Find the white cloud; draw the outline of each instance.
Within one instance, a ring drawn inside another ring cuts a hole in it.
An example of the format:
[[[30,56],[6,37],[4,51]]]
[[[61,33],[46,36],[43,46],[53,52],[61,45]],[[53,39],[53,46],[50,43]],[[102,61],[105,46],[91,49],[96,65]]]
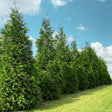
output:
[[[94,48],[98,56],[102,57],[106,62],[106,64],[108,68],[108,70],[111,76],[112,76],[112,45],[107,47],[104,47],[101,43],[97,42],[93,43],[91,43],[91,47]]]
[[[30,40],[33,42],[36,40],[34,38],[30,36],[29,39]]]
[[[59,35],[59,33],[55,31],[52,36],[54,39],[56,35]]]
[[[38,14],[40,9],[40,7],[42,0],[32,0],[34,1],[30,0],[0,0],[0,18],[1,16],[0,21],[0,25],[3,25],[4,23],[4,21],[6,21],[8,15],[9,9],[9,8],[14,7],[14,2],[16,2],[16,6],[19,7],[22,12],[22,13],[27,14],[31,14],[29,15],[34,14]]]
[[[88,28],[83,26],[81,23],[80,25],[75,28],[82,31],[84,30],[88,30]]]
[[[33,44],[31,45],[35,46],[35,44],[36,40],[31,36],[30,35],[29,40],[31,40]]]
[[[106,2],[106,0],[98,0],[96,1],[102,2]]]
[[[20,6],[20,10],[21,9],[23,13],[28,14],[38,14],[38,13],[40,9],[40,7],[42,0],[32,0],[34,1],[30,0],[16,0],[18,1],[17,4],[19,8]]]
[[[61,6],[66,5],[66,1],[64,0],[51,0],[51,3],[55,6]]]
[[[59,6],[63,6],[67,4],[69,2],[73,2],[75,0],[50,0],[52,4],[56,7]]]
[[[73,42],[74,40],[74,38],[71,34],[68,39],[67,38],[68,42]]]

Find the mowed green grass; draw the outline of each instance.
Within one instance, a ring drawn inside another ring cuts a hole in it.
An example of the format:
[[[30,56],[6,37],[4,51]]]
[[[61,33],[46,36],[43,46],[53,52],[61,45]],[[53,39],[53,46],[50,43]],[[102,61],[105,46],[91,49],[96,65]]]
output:
[[[27,111],[28,112],[112,112],[112,85],[107,85],[103,86],[97,87],[96,88],[83,91],[79,91],[73,94],[69,95],[64,95],[58,100],[52,101],[48,101],[39,105],[39,106],[34,109]]]

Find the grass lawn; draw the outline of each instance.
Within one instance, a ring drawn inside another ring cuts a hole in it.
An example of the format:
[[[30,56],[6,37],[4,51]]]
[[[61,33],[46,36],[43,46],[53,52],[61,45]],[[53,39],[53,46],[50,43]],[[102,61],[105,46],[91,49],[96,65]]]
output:
[[[69,95],[64,95],[58,100],[52,101],[48,101],[39,105],[39,106],[34,109],[27,111],[28,112],[112,112],[112,85],[104,85],[106,86],[95,87],[97,88],[87,90],[85,91],[78,91],[77,93]]]

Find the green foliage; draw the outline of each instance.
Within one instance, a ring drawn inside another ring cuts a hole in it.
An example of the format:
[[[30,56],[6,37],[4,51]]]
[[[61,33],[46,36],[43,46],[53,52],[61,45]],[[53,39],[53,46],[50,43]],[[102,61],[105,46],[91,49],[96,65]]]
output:
[[[65,63],[63,67],[63,69],[62,73],[66,73],[64,74],[65,82],[64,93],[67,93],[68,94],[76,92],[78,89],[78,85],[79,83],[77,74],[74,67],[76,65],[69,64],[71,65],[69,65]]]
[[[48,61],[53,59],[53,49],[54,51],[53,46],[53,39],[52,34],[53,36],[53,31],[51,27],[50,28],[50,23],[48,18],[46,16],[44,19],[43,17],[42,23],[42,27],[44,28],[40,28],[40,33],[39,31],[40,35],[38,39],[37,37],[36,45],[37,49],[37,56],[36,54],[38,65],[39,65],[39,69],[44,70],[46,70],[46,65],[50,62]]]
[[[8,111],[25,109],[30,108],[33,106],[34,106],[39,102],[41,98],[40,89],[38,85],[39,82],[37,81],[36,76],[34,73],[34,61],[32,56],[32,52],[31,48],[32,44],[27,35],[26,37],[27,29],[28,28],[26,28],[22,18],[22,14],[15,8],[16,9],[12,9],[12,11],[10,15],[10,21],[8,21],[8,22],[1,31],[2,37],[3,35],[2,47],[4,51],[1,57],[2,66],[0,72],[0,110],[3,111],[7,112]]]
[[[97,85],[96,82],[97,79],[95,73],[96,75],[96,70],[95,72],[93,68],[95,64],[97,64],[98,57],[97,56],[95,52],[88,44],[89,43],[87,43],[83,51],[81,52],[85,55],[82,55],[86,57],[84,57],[85,63],[84,64],[86,74],[87,72],[89,84],[88,88],[92,88],[96,86]]]
[[[1,68],[1,54],[3,53],[2,42],[2,36],[0,34],[0,68]],[[1,69],[0,69],[0,70],[1,70]]]
[[[54,45],[55,53],[54,51],[55,56],[54,54],[54,60],[56,60],[58,62],[59,70],[55,71],[57,72],[57,75],[58,73],[61,78],[60,81],[61,79],[61,86],[60,84],[61,91],[63,94],[63,90],[65,87],[65,83],[66,83],[65,79],[66,71],[64,68],[64,65],[67,60],[68,56],[67,55],[68,51],[67,53],[68,49],[68,46],[66,46],[66,36],[63,31],[63,27],[60,27],[59,30],[58,35],[57,33],[54,39]]]
[[[68,45],[66,45],[66,35],[65,35],[62,27],[61,27],[58,33],[58,35],[56,35],[55,40],[56,56],[59,61],[60,59],[60,68],[61,66],[60,70],[61,69],[60,73],[61,75],[61,79],[63,83],[61,84],[64,84],[60,87],[62,87],[62,92],[65,93],[72,93],[76,91],[77,91],[78,87],[78,79],[75,71],[74,70],[73,66],[72,68],[73,63],[72,65],[73,61],[73,55],[71,51],[71,48],[70,50]]]
[[[27,35],[27,29],[23,20],[22,14],[16,8],[11,11],[10,18],[11,18],[1,31],[0,34],[0,72],[0,110],[5,112],[9,111],[13,111],[31,108],[41,101],[43,96],[43,100],[51,100],[58,99],[62,93],[66,93],[68,94],[76,92],[78,90],[84,90],[88,88],[93,88],[100,85],[107,84],[111,83],[110,75],[109,75],[105,61],[97,56],[95,50],[90,47],[88,43],[86,43],[86,46],[80,51],[77,50],[75,41],[72,42],[70,48],[66,41],[66,36],[63,30],[63,27],[59,28],[59,32],[54,36],[54,31],[50,25],[49,19],[45,17],[42,21],[42,28],[40,28],[40,35],[36,42],[37,54],[35,58],[33,58],[32,53],[31,46],[32,48],[32,43]]]
[[[56,61],[50,61],[46,68],[47,70],[48,71],[44,71],[42,75],[40,87],[41,87],[43,93],[42,97],[43,95],[43,99],[48,100],[58,99],[60,97],[61,93],[61,88],[62,84],[61,86],[62,82],[61,77],[59,73],[56,71],[60,71],[60,66],[58,62]]]
[[[101,67],[98,68],[100,76],[100,85],[107,84],[111,84],[111,79],[107,69],[107,67],[104,60],[100,58],[98,60],[98,65]]]
[[[76,60],[76,71],[78,76],[79,82],[79,88],[78,86],[79,90],[83,90],[87,89],[89,85],[88,76],[87,71],[86,73],[85,63],[85,59],[86,57],[84,53],[83,55],[82,51],[80,54],[79,52],[78,58]]]
[[[65,93],[72,93],[76,91],[78,90],[76,89],[83,90],[84,90],[88,88],[92,88],[101,84],[108,84],[105,82],[110,82],[106,80],[108,79],[109,81],[110,79],[107,75],[107,70],[104,65],[100,63],[98,63],[99,58],[98,57],[95,52],[89,45],[87,42],[85,47],[81,52],[77,50],[75,41],[72,42],[71,47],[70,49],[68,45],[67,46],[66,37],[66,36],[63,30],[63,27],[59,28],[59,32],[53,38],[53,34],[54,30],[50,27],[50,23],[48,19],[46,18],[44,18],[42,22],[42,27],[44,27],[40,29],[40,37],[38,38],[36,43],[37,47],[37,61],[39,68],[41,76],[40,78],[41,82],[40,86],[42,90],[43,94],[43,98],[48,100],[49,99],[54,99],[59,98],[60,94]],[[100,71],[99,66],[101,64],[102,66]],[[103,79],[103,76],[104,77],[106,78]]]
[[[71,46],[73,58],[73,59],[75,62],[77,58],[79,54],[79,53],[76,47],[76,41],[72,41]]]
[[[2,46],[2,36],[0,34],[0,53],[1,55],[3,51]]]
[[[78,63],[78,68],[77,70],[79,78],[79,89],[81,89],[82,90],[87,88],[87,84],[88,84],[88,88],[92,88],[96,86],[98,86],[104,84],[110,84],[111,80],[110,82],[110,76],[107,70],[107,68],[105,64],[104,60],[100,59],[96,54],[96,53],[88,44],[88,42],[83,50],[82,48],[82,52],[81,50],[80,55],[77,59],[78,61],[79,64],[80,62],[80,66]]]
[[[69,49],[68,46],[65,45],[66,52],[65,50],[64,55],[66,58],[66,59],[67,60],[63,61],[63,67],[62,65],[63,71],[62,72],[64,76],[65,80],[65,81],[64,93],[67,93],[68,94],[76,92],[78,89],[78,85],[79,83],[77,74],[76,69],[75,63],[76,64],[75,62],[78,55],[78,52],[76,48],[76,44],[74,40],[72,43],[72,48]]]
[[[60,76],[58,72],[57,71],[61,68],[57,66],[59,66],[58,63],[59,62],[54,59],[55,54],[55,50],[53,44],[54,46],[54,38],[52,37],[53,33],[54,32],[50,26],[50,23],[48,18],[43,18],[42,25],[43,28],[40,28],[40,35],[36,42],[37,50],[37,62],[39,67],[40,73],[40,85],[42,92],[43,99],[48,100],[48,99],[51,100],[59,98],[59,97],[61,93],[61,89],[59,85],[60,81]]]

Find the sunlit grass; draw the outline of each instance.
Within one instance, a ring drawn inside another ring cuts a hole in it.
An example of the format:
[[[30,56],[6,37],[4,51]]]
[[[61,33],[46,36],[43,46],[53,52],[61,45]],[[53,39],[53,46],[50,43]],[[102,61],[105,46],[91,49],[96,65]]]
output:
[[[64,95],[58,100],[52,101],[48,101],[44,103],[43,103],[34,109],[27,111],[28,112],[112,112],[112,85],[104,85],[106,86],[102,86],[92,89],[91,89],[84,91],[78,91],[77,93],[69,95]]]

